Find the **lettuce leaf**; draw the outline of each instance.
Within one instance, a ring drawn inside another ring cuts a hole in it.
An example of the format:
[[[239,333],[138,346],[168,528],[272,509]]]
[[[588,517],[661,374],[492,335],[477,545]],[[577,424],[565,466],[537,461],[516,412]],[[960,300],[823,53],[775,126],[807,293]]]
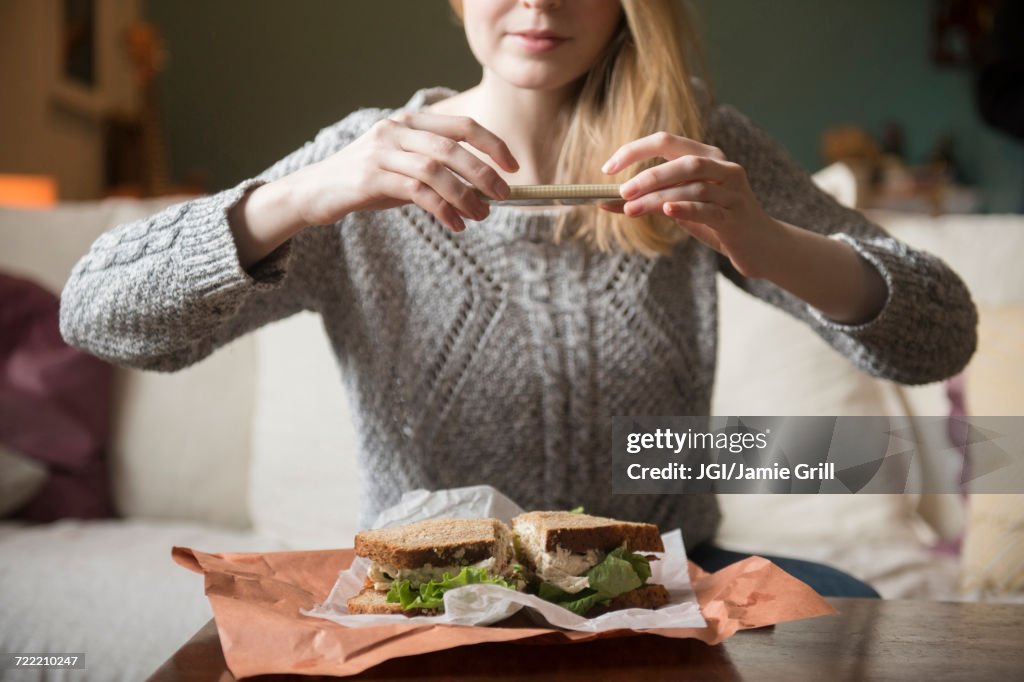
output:
[[[549,583],[543,582],[539,585],[538,593],[539,597],[563,607],[581,616],[600,603],[609,601],[603,597],[595,590],[587,588],[577,593],[568,593]]]
[[[622,558],[622,554],[619,550],[615,551],[606,556],[604,560],[589,570],[587,574],[590,589],[593,589],[605,599],[610,599],[640,587],[643,581],[634,567],[632,562]],[[647,561],[637,555],[641,561]]]
[[[630,552],[626,552],[624,547],[614,550],[612,554],[629,562],[632,567],[642,582],[646,582],[651,576],[650,562],[645,556]]]
[[[598,604],[607,605],[611,599],[638,588],[651,576],[649,561],[644,556],[629,552],[623,546],[608,554],[601,562],[590,569],[586,574],[590,586],[577,593],[568,593],[549,583],[541,583],[538,590],[538,596],[561,606],[580,615],[584,615]]]
[[[493,576],[485,569],[466,566],[455,576],[446,573],[440,581],[430,581],[413,588],[408,580],[393,581],[385,599],[390,603],[399,603],[403,610],[418,609],[443,609],[443,596],[448,590],[467,585],[480,583],[497,584],[510,589],[516,589],[514,583],[509,582],[498,576]]]

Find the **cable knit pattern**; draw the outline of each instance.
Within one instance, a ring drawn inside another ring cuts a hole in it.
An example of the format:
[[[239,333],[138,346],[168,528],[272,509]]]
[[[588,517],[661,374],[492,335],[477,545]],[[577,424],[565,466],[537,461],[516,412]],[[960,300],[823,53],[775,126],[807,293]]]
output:
[[[240,268],[226,212],[250,189],[333,154],[395,110],[362,109],[320,132],[315,139],[259,176],[223,192],[183,203],[102,236],[74,269],[62,297],[61,326],[66,340],[114,362],[167,371],[194,363],[237,335],[303,309],[320,312],[354,404],[364,496],[362,524],[409,489],[491,483],[528,508],[570,508],[583,504],[589,512],[682,528],[690,547],[711,539],[718,523],[718,508],[712,496],[612,496],[610,461],[612,415],[691,415],[708,413],[715,366],[717,317],[716,273],[721,269],[742,288],[794,314],[865,371],[907,383],[929,382],[953,374],[963,366],[974,350],[976,311],[962,282],[940,261],[891,239],[879,228],[825,196],[774,142],[729,106],[709,109],[710,140],[747,169],[754,190],[772,216],[849,242],[882,273],[888,286],[888,301],[877,319],[859,326],[838,325],[768,282],[744,279],[715,253],[690,239],[657,261],[636,255],[598,253],[573,240],[555,244],[551,233],[558,209],[534,212],[496,205],[487,219],[456,235],[416,205],[351,214],[337,224],[306,229],[248,273]],[[419,90],[401,109],[417,109],[455,92],[446,87]]]

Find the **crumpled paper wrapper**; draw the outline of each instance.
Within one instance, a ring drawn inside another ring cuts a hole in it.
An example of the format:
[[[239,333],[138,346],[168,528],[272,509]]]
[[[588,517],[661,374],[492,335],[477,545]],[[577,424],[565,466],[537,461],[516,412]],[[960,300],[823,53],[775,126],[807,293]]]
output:
[[[535,622],[524,610],[488,627],[441,623],[426,617],[354,627],[303,614],[322,605],[355,557],[352,549],[288,552],[211,554],[176,546],[171,553],[177,563],[205,576],[205,592],[210,601],[227,665],[235,677],[285,673],[344,676],[356,674],[390,659],[480,643],[517,641],[541,644],[565,644],[634,634],[638,631],[670,638],[695,638],[713,646],[741,630],[834,613],[834,609],[811,588],[761,557],[750,557],[710,575],[689,562],[688,576],[705,625],[669,627],[566,630]],[[397,525],[432,516],[491,516],[508,519],[511,502],[486,486],[437,493],[415,492],[380,517],[374,526]],[[475,512],[484,498],[485,513]]]

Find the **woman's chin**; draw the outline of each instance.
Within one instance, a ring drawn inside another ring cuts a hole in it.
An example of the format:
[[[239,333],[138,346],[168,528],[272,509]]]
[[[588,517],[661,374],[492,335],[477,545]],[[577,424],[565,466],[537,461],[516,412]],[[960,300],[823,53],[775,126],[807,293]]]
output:
[[[574,77],[563,72],[557,73],[526,73],[519,71],[498,74],[509,84],[519,89],[541,91],[549,91],[562,89],[574,81]]]

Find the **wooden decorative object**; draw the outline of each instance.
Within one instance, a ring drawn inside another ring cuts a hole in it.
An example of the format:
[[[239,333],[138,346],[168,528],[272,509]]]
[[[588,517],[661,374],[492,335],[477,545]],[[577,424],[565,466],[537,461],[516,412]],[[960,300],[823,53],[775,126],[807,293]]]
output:
[[[139,95],[140,108],[136,116],[109,116],[106,122],[106,154],[108,195],[147,197],[181,194],[202,194],[205,190],[201,183],[171,184],[165,137],[160,112],[157,78],[168,62],[162,39],[155,26],[143,21],[135,21],[127,30],[124,44],[132,62],[136,85]]]

